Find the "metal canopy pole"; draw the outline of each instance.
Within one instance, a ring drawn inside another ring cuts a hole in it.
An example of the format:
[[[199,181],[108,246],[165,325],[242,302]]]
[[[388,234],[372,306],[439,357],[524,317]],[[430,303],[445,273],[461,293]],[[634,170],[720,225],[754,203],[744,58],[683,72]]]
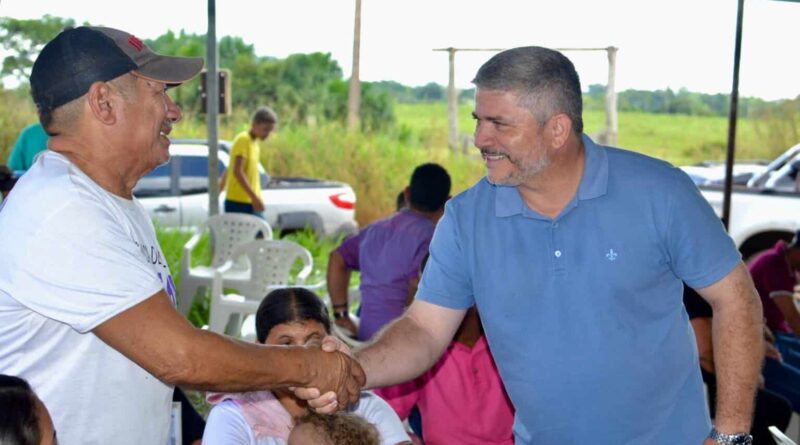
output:
[[[722,207],[722,220],[726,230],[729,226],[730,214],[730,208],[735,150],[736,129],[738,109],[739,72],[740,68],[741,48],[743,22],[743,18],[744,0],[738,0],[738,5],[733,75],[733,83],[730,101],[728,137],[724,189]]]
[[[209,206],[208,211],[210,217],[219,213],[219,192],[218,145],[219,103],[218,56],[216,33],[216,23],[215,0],[208,0],[207,62],[207,74],[206,78],[207,106],[208,158],[209,165],[208,174]]]

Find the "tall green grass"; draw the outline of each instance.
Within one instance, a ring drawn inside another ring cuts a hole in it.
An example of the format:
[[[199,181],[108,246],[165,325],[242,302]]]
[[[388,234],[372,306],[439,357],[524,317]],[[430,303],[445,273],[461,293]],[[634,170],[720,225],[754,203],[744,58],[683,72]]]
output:
[[[0,165],[6,165],[12,147],[22,129],[31,124],[38,121],[35,108],[32,101],[26,91],[20,89],[14,90],[4,90],[0,84]]]

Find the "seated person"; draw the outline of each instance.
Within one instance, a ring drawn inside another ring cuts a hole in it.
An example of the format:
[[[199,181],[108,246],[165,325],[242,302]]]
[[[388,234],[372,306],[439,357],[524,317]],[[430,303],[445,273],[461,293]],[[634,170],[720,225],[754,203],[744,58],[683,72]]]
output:
[[[695,291],[684,284],[684,303],[692,326],[695,333],[699,356],[699,363],[703,379],[708,389],[708,399],[711,418],[715,416],[716,400],[716,383],[711,330],[713,312],[711,306]],[[775,444],[774,440],[768,430],[769,425],[774,425],[783,431],[787,429],[792,413],[792,409],[788,400],[778,394],[759,387],[756,396],[754,418],[751,432],[754,444]],[[769,357],[779,357],[779,354],[770,343],[765,343],[765,354]]]
[[[375,427],[361,417],[351,413],[341,412],[330,415],[317,414],[313,411],[293,421],[295,425],[290,434],[288,440],[288,445],[378,445],[380,441],[380,435]]]
[[[327,286],[334,311],[335,323],[346,331],[357,332],[357,340],[367,341],[386,324],[402,315],[406,307],[410,279],[418,274],[420,262],[427,252],[436,224],[441,217],[451,189],[451,178],[445,169],[437,164],[427,163],[416,167],[412,173],[408,187],[404,191],[406,206],[389,217],[374,222],[360,230],[358,234],[346,239],[330,254],[327,271]],[[355,270],[360,271],[361,303],[359,311],[360,320],[357,327],[349,314],[348,288],[351,274]]]
[[[793,292],[800,269],[800,229],[790,244],[779,240],[774,247],[756,256],[748,265],[753,281],[761,299],[766,325],[774,334],[775,347],[781,352],[782,363],[772,360],[766,360],[764,368],[764,374],[767,389],[780,394],[789,399],[795,411],[800,412],[800,379],[791,372],[787,371],[786,366],[790,366],[794,370],[800,370],[800,340],[797,336],[800,331],[800,312],[795,304]]]
[[[236,444],[267,445],[285,444],[294,425],[293,420],[308,413],[306,403],[298,398],[288,389],[271,391],[261,391],[238,394],[210,394],[206,397],[210,403],[215,404],[208,417],[202,441],[204,445],[232,445]],[[256,314],[256,327],[257,341],[263,344],[319,347],[324,337],[330,334],[330,322],[325,304],[316,294],[304,288],[282,288],[270,292],[261,303]],[[363,392],[360,399],[350,410],[375,425],[380,434],[382,445],[409,443],[409,438],[397,416],[385,401],[370,392]]]
[[[0,444],[39,445],[53,445],[57,443],[56,434],[52,420],[47,409],[43,403],[33,391],[29,384],[24,379],[14,376],[0,375]]]
[[[453,444],[467,445],[474,444],[514,444],[513,431],[514,409],[507,395],[488,346],[476,307],[468,310],[451,343],[439,361],[429,370],[417,379],[403,384],[378,389],[374,392],[384,398],[403,420],[409,418],[414,407],[418,407],[420,428],[415,421],[409,420],[416,433],[421,434],[426,445]],[[421,274],[427,261],[427,254],[421,264]]]

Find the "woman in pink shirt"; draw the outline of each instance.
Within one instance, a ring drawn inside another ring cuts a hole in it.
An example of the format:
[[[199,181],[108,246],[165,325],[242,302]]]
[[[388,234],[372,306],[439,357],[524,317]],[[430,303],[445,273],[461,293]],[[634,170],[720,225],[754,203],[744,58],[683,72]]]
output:
[[[424,444],[429,445],[452,444],[470,445],[501,444],[505,445],[514,443],[512,430],[514,410],[507,395],[488,347],[477,311],[473,306],[467,312],[452,342],[440,360],[431,369],[415,380],[403,384],[375,390],[375,392],[387,401],[402,419],[407,418],[415,404],[420,411]]]

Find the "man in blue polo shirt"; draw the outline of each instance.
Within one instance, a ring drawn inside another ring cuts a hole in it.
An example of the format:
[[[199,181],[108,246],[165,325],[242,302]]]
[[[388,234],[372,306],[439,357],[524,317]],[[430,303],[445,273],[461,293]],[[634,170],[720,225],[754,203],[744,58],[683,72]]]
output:
[[[567,445],[572,444],[748,444],[754,393],[761,359],[762,314],[759,299],[736,249],[715,214],[686,175],[665,162],[627,151],[599,145],[583,134],[581,92],[578,76],[571,62],[561,54],[538,46],[502,51],[482,66],[476,77],[475,139],[488,169],[485,179],[450,201],[431,242],[431,255],[413,306],[370,345],[356,354],[368,376],[367,387],[393,384],[420,374],[436,361],[452,337],[468,307],[477,304],[493,355],[516,411],[514,431],[517,444]],[[704,403],[696,346],[682,300],[682,280],[697,290],[714,307],[715,360],[718,371],[719,397],[713,430]],[[325,412],[331,397],[312,400],[311,405]]]

